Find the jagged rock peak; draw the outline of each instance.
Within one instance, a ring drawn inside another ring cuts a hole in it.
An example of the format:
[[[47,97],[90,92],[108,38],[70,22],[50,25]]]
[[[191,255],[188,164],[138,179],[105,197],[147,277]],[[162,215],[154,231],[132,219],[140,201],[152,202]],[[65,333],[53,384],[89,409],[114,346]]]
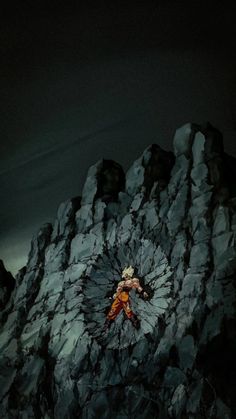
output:
[[[143,154],[135,161],[128,171],[126,177],[126,191],[129,195],[133,196],[143,188],[148,197],[154,184],[158,184],[161,190],[165,188],[170,178],[170,174],[175,161],[174,156],[172,152],[168,152],[164,150],[156,144],[153,144],[144,150]]]
[[[12,292],[15,286],[15,280],[11,273],[6,270],[3,262],[0,258],[0,310],[3,310],[8,302],[10,298]]]
[[[196,138],[196,149],[195,154],[199,149],[200,155],[203,151],[207,158],[215,157],[213,156],[218,155],[222,155],[224,151],[222,134],[208,122],[201,125],[194,123],[188,123],[176,130],[173,142],[174,152],[176,156],[183,154],[187,157],[191,157],[193,151],[192,147],[194,139]]]
[[[101,198],[104,202],[108,202],[117,199],[118,193],[124,189],[125,181],[125,175],[121,165],[112,160],[101,159],[94,165],[90,167],[85,183],[82,194],[82,200],[81,205],[92,204],[94,199]]]

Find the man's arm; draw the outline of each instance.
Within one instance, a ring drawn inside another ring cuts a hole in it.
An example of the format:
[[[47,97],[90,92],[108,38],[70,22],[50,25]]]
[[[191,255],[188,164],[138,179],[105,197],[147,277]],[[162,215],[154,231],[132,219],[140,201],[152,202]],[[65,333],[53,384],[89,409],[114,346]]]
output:
[[[135,288],[138,292],[138,293],[142,295],[142,297],[147,298],[148,296],[148,295],[143,289],[141,286],[138,278],[133,278],[133,287],[131,288]]]
[[[119,282],[115,293],[113,296],[113,299],[115,299],[122,290],[124,283],[124,281],[120,281],[122,282]]]

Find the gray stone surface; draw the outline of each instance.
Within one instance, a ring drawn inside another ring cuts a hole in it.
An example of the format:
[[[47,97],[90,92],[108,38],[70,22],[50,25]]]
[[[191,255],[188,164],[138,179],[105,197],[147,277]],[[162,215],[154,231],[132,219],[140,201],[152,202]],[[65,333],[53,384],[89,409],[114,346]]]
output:
[[[184,154],[188,155],[190,151],[191,148],[192,126],[190,123],[188,123],[176,130],[173,142],[174,151],[176,156],[183,154]]]
[[[149,146],[132,165],[125,176],[121,167],[113,161],[101,160],[89,169],[81,198],[73,198],[60,205],[53,226],[46,224],[33,237],[27,266],[18,273],[15,286],[2,310],[0,318],[0,409],[3,419],[26,418],[64,419],[83,418],[125,419],[174,418],[233,418],[235,414],[235,370],[231,364],[235,356],[235,332],[236,210],[235,197],[226,198],[222,191],[227,188],[223,167],[224,157],[221,135],[208,124],[202,127],[195,124],[188,124],[176,131],[174,139],[175,161],[172,153],[165,152],[156,145]],[[104,334],[104,323],[123,268],[130,264],[134,266],[136,275],[149,295],[148,300],[142,300],[133,290],[130,294],[131,307],[141,321],[137,331],[122,311],[108,331]],[[0,299],[4,299],[4,288],[0,282]]]

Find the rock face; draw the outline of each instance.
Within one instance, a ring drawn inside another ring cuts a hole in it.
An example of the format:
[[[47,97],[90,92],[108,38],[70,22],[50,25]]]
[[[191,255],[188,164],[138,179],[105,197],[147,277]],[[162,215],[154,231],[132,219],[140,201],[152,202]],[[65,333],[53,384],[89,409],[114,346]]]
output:
[[[174,142],[175,156],[154,145],[145,150],[142,156],[136,160],[126,174],[116,162],[102,160],[90,168],[81,198],[75,198],[60,205],[54,225],[45,224],[33,238],[27,266],[16,276],[16,286],[1,315],[0,346],[0,393],[1,415],[4,419],[17,418],[101,418],[105,419],[186,418],[234,418],[236,413],[235,396],[236,391],[235,362],[236,339],[235,335],[236,203],[226,163],[230,158],[225,156],[221,134],[209,125],[202,127],[195,124],[188,124],[176,131]],[[131,291],[131,306],[141,320],[141,328],[137,331],[122,312],[106,334],[103,327],[122,269],[129,264],[134,265],[135,273],[150,296],[145,302]]]
[[[10,272],[6,271],[4,264],[2,260],[0,260],[0,310],[3,310],[5,307],[10,298],[12,292],[15,286],[15,280],[11,274]]]

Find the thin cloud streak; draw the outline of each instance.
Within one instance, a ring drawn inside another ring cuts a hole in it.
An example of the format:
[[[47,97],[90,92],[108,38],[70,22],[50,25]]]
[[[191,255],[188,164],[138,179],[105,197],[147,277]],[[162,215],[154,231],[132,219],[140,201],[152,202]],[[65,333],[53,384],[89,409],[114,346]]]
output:
[[[44,151],[40,152],[18,164],[13,167],[8,168],[4,170],[0,171],[0,176],[3,175],[32,163],[33,162],[41,159],[42,157],[49,156],[57,152],[62,152],[70,147],[94,138],[99,135],[108,131],[111,131],[116,128],[129,121],[131,121],[137,117],[137,113],[133,116],[128,116],[130,117],[120,119],[120,120],[107,125],[100,129],[98,129],[91,133],[79,137],[73,141],[65,144],[60,144]],[[145,113],[147,112],[140,112],[140,115]]]

